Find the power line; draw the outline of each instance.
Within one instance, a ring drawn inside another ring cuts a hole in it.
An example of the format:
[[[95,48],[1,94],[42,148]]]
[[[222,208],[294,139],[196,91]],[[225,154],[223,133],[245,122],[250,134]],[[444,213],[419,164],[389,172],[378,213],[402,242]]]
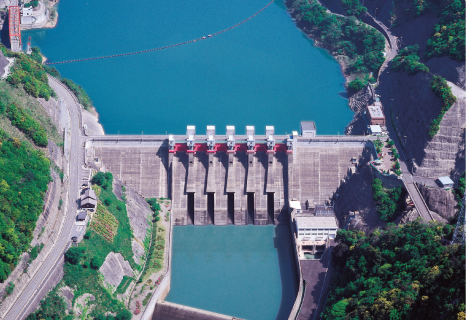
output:
[[[162,47],[135,52],[127,53],[112,55],[98,57],[78,59],[74,60],[70,60],[59,62],[48,62],[44,65],[50,65],[63,64],[77,62],[88,61],[93,60],[113,58],[117,57],[133,55],[166,49],[179,46],[188,44],[194,42],[211,38],[222,33],[229,31],[243,24],[256,16],[272,4],[275,0],[271,0],[267,5],[253,15],[233,26],[213,34],[199,38],[184,42]]]

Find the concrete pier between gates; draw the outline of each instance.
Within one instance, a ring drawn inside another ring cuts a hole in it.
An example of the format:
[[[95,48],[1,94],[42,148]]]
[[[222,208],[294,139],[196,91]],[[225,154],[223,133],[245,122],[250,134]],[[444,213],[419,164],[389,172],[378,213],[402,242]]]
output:
[[[230,224],[241,225],[252,224],[259,225],[287,223],[288,203],[291,199],[298,200],[304,209],[329,202],[335,197],[341,183],[355,172],[359,166],[368,162],[375,154],[371,136],[319,136],[302,131],[300,136],[296,131],[290,135],[274,135],[272,127],[268,127],[266,136],[254,135],[254,128],[247,127],[247,135],[234,135],[234,127],[228,126],[226,135],[215,135],[215,129],[210,126],[208,135],[195,135],[195,126],[188,126],[187,135],[133,136],[103,136],[89,137],[86,143],[86,163],[104,171],[111,171],[118,178],[137,190],[143,197],[161,197],[173,199],[172,215],[175,225],[225,225]]]

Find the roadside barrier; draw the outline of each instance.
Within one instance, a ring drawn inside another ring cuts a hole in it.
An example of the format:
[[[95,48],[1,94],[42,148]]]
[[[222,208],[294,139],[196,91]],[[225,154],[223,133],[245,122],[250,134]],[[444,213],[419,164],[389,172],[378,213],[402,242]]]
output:
[[[86,61],[111,58],[125,56],[133,55],[166,49],[179,46],[188,44],[194,42],[211,38],[222,33],[229,31],[241,25],[250,20],[256,16],[272,4],[275,0],[271,0],[267,5],[257,12],[251,16],[244,20],[233,26],[218,32],[199,38],[184,42],[162,47],[135,52],[127,53],[98,57],[70,60],[59,62],[48,62],[44,65],[53,65],[70,63]]]

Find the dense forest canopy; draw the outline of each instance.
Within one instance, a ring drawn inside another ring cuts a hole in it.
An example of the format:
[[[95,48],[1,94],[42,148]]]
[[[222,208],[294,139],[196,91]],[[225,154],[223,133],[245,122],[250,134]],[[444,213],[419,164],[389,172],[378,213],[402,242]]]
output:
[[[343,55],[349,58],[349,67],[348,71],[352,74],[356,74],[366,82],[370,79],[371,81],[375,82],[375,77],[370,78],[369,73],[377,73],[385,58],[383,54],[385,46],[385,38],[375,29],[366,25],[354,17],[342,17],[329,13],[315,0],[298,0],[293,5],[298,11],[304,20],[310,23],[316,38],[334,55]],[[355,10],[360,11],[359,7],[355,7],[353,2],[349,1],[344,1],[347,10]]]
[[[415,45],[406,47],[400,50],[395,58],[391,61],[391,69],[395,71],[403,71],[410,75],[414,75],[420,72],[429,72],[429,68],[425,65],[418,60],[420,60],[419,53],[419,45]]]
[[[433,34],[428,41],[426,52],[426,57],[428,58],[447,55],[451,58],[458,61],[465,61],[465,2],[461,0],[450,0],[444,1],[444,5],[441,10],[439,23],[435,26]]]
[[[442,238],[450,239],[455,227],[438,223],[425,224],[419,219],[408,224],[397,226],[390,223],[382,230],[377,230],[368,236],[362,231],[339,230],[336,240],[340,242],[334,249],[332,254],[336,269],[332,283],[332,289],[327,301],[323,319],[329,320],[350,319],[388,319],[417,319],[421,320],[456,319],[464,319],[465,301],[465,247],[457,245],[448,246],[442,245]]]
[[[406,206],[405,199],[406,195],[406,191],[400,186],[390,189],[384,188],[380,179],[374,178],[372,185],[373,197],[376,202],[377,214],[381,220],[386,221],[392,221],[402,213]]]
[[[28,249],[37,220],[43,209],[44,199],[48,184],[51,180],[50,171],[50,162],[41,151],[35,150],[16,139],[11,139],[0,128],[0,281],[4,281],[12,271],[21,253]]]
[[[11,57],[15,57],[15,62],[11,70],[11,74],[7,77],[7,82],[13,86],[16,87],[21,85],[30,96],[44,98],[48,100],[56,95],[52,88],[49,86],[47,76],[43,66],[27,54],[12,52],[0,44],[0,48],[5,56]]]

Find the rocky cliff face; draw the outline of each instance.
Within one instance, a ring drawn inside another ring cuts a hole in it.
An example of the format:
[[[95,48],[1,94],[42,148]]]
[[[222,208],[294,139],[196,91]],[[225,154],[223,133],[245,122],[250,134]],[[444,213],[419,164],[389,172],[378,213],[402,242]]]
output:
[[[382,228],[386,223],[377,216],[376,206],[372,192],[372,173],[369,165],[364,165],[342,186],[338,192],[339,194],[339,198],[335,204],[335,211],[340,222],[340,228],[344,228],[350,211],[359,211],[360,217],[359,221],[353,228],[370,233],[376,228]]]
[[[418,187],[428,206],[430,210],[435,212],[448,221],[456,214],[456,200],[454,194],[449,190],[437,189],[426,187],[421,184],[418,184]]]
[[[374,90],[371,85],[367,85],[364,89],[354,94],[349,97],[349,105],[351,110],[355,112],[353,119],[347,127],[345,133],[349,135],[360,135],[364,134],[367,130],[367,126],[366,122],[363,117],[367,106],[374,102]]]
[[[454,92],[458,100],[445,115],[441,123],[439,131],[433,139],[428,135],[428,128],[434,118],[440,113],[442,102],[430,89],[431,74],[419,73],[411,77],[402,72],[396,72],[388,71],[380,76],[381,100],[384,106],[390,106],[393,112],[392,120],[399,130],[402,142],[405,146],[404,151],[415,174],[421,176],[435,178],[441,176],[451,176],[456,180],[464,169],[464,128],[466,124],[466,96],[454,87]],[[390,118],[389,113],[385,115]]]
[[[465,62],[458,62],[449,58],[445,56],[443,57],[436,57],[428,60],[424,64],[429,67],[431,73],[442,75],[444,77],[449,81],[453,83],[464,90],[465,88]]]

